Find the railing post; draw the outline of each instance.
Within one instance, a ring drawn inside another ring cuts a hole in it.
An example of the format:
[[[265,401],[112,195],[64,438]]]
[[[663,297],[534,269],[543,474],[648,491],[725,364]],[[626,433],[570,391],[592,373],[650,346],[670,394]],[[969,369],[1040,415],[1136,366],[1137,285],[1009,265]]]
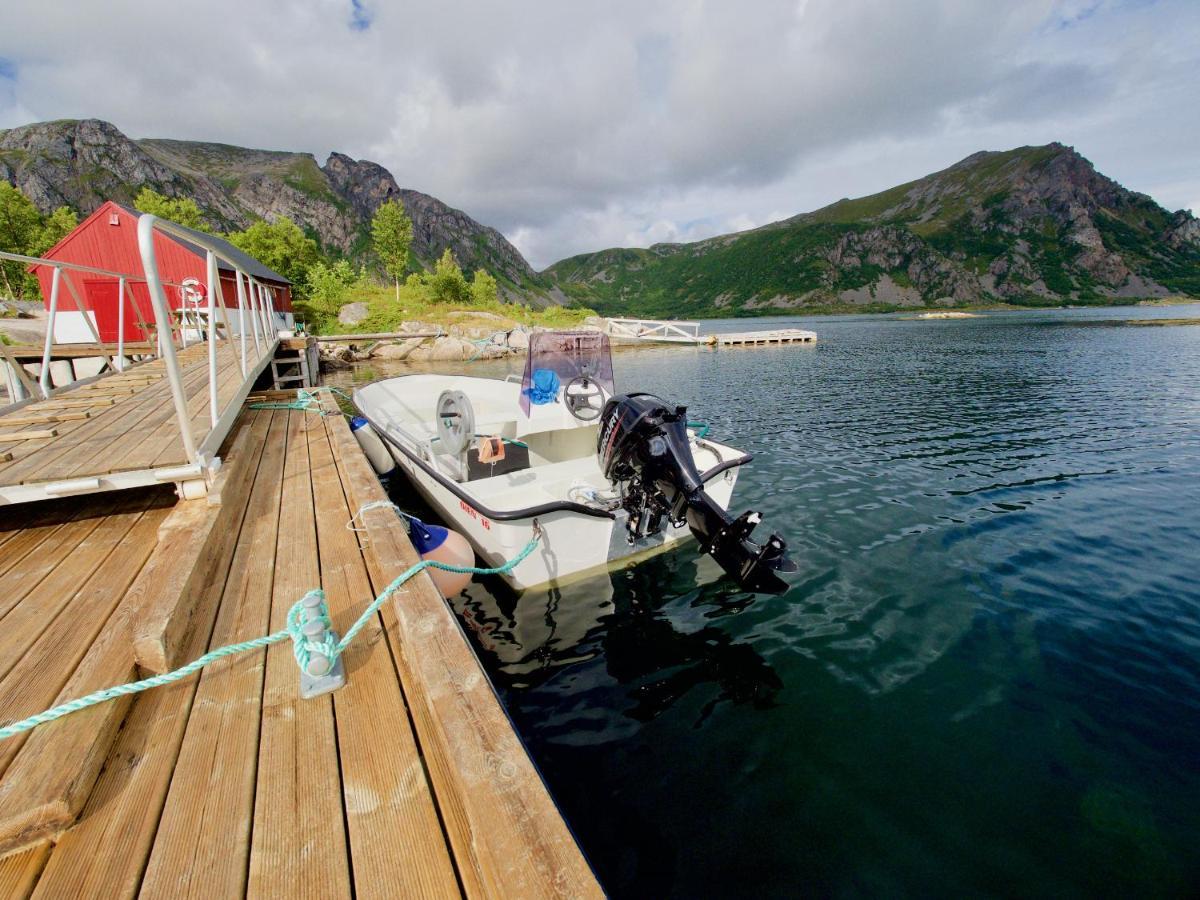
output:
[[[124,344],[125,340],[124,336],[125,324],[125,294],[126,280],[122,276],[119,280],[118,307],[118,329],[117,352],[117,365],[118,371],[124,371],[125,367]]]
[[[44,397],[48,397],[50,392],[50,367],[52,347],[55,337],[56,318],[61,279],[61,266],[55,266],[53,270],[50,302],[41,371],[39,377],[39,386]]]
[[[238,318],[241,366],[243,377],[247,374],[247,345],[245,329],[245,303],[240,270],[235,267],[234,272],[239,313]]]
[[[216,257],[210,249],[207,253],[208,306],[208,348],[210,413],[211,425],[215,427],[219,418],[218,399],[217,356],[216,333],[217,328],[216,313],[216,292],[219,288],[219,275],[217,270]]]
[[[256,361],[262,354],[259,338],[258,324],[256,320],[257,314],[254,304],[252,291],[249,289],[251,284],[249,276],[246,274],[244,284],[241,273],[239,272],[237,285],[239,294],[239,304],[244,305],[249,304],[249,324],[254,342]]]
[[[183,444],[189,462],[198,463],[197,454],[173,340],[170,339],[170,313],[159,275],[154,246],[154,228],[158,217],[145,213],[138,220],[138,241],[147,283],[161,338],[165,328],[167,339],[161,348]]]

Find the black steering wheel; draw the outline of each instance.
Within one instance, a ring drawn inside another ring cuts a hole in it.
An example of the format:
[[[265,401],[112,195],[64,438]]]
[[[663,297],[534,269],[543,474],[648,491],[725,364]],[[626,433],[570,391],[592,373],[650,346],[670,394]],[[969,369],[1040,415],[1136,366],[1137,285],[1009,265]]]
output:
[[[567,408],[574,417],[582,421],[588,422],[596,420],[602,413],[605,399],[603,389],[595,380],[585,376],[578,376],[566,384],[563,390],[563,401]]]

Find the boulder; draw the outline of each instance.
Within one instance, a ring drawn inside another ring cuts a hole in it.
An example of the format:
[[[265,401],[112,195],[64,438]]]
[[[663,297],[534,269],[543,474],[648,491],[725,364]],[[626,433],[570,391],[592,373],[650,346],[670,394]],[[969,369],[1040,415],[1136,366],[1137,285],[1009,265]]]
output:
[[[507,334],[507,343],[508,347],[514,350],[523,351],[527,350],[529,346],[529,335],[524,329],[515,329]]]
[[[421,338],[412,338],[399,343],[388,343],[382,344],[374,349],[371,354],[372,358],[391,360],[403,360],[411,358],[416,358],[415,354],[427,339]]]
[[[338,320],[340,324],[351,326],[357,325],[366,319],[369,313],[367,304],[363,302],[353,302],[343,305],[340,309],[338,315]]]

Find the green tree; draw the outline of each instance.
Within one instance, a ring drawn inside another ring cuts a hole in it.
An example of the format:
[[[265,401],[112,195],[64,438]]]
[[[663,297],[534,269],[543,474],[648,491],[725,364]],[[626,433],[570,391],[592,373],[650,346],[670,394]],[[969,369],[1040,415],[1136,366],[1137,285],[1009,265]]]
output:
[[[256,221],[246,230],[226,235],[227,240],[268,267],[283,275],[295,285],[298,290],[305,290],[307,270],[320,260],[319,248],[314,240],[306,235],[294,222],[285,217],[279,217],[274,222]]]
[[[481,306],[492,305],[498,302],[498,287],[496,279],[485,270],[477,269],[474,273],[470,288],[471,297],[474,303]]]
[[[134,202],[136,209],[196,230],[210,231],[203,224],[200,210],[195,201],[189,198],[169,198],[145,186],[137,196]]]
[[[311,303],[321,311],[335,316],[344,301],[350,287],[356,282],[358,277],[348,261],[342,259],[330,265],[320,260],[311,265],[306,274],[306,292]]]
[[[377,210],[371,223],[372,243],[374,251],[381,261],[386,272],[394,280],[397,303],[400,298],[400,282],[409,265],[409,252],[413,235],[412,223],[401,203],[394,200],[382,204]]]
[[[73,231],[77,227],[79,222],[77,214],[67,206],[60,206],[45,218],[36,243],[34,247],[35,255],[42,255]]]
[[[435,265],[433,273],[427,276],[426,280],[436,301],[452,303],[467,303],[471,297],[471,290],[450,249],[446,248],[442,256]]]
[[[42,216],[30,200],[6,181],[0,180],[0,251],[29,256],[35,254],[43,225]],[[36,291],[36,281],[27,275],[25,264],[12,261],[4,261],[0,268],[0,287],[8,297],[15,299],[25,299],[32,291]]]

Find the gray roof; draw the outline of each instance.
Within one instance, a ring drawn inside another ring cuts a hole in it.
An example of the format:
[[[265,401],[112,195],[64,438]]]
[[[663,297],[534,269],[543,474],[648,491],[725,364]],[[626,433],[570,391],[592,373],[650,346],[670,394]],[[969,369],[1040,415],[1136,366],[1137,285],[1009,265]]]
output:
[[[196,236],[197,240],[206,241],[214,245],[221,254],[218,259],[219,268],[224,271],[233,271],[232,267],[225,261],[228,260],[243,271],[260,280],[265,280],[288,285],[292,284],[289,279],[274,271],[217,235],[200,232],[172,222],[171,224],[185,232]],[[171,234],[163,234],[201,257],[205,257],[207,252],[203,246]],[[136,217],[142,215],[138,211],[122,204],[117,204],[126,212]]]

